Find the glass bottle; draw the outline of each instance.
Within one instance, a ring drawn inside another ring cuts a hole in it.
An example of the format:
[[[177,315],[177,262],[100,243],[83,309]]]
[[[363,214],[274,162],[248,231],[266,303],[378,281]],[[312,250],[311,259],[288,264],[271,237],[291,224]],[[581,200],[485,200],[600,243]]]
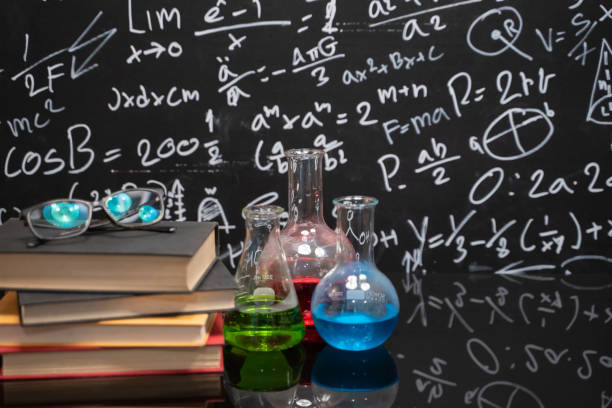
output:
[[[398,318],[399,306],[398,296],[391,282],[375,265],[373,248],[375,207],[378,203],[377,198],[362,196],[347,196],[333,200],[337,212],[338,252],[343,253],[343,248],[348,238],[356,254],[351,258],[339,258],[338,263],[320,282],[313,293],[312,302],[313,318],[318,332],[327,343],[337,348],[345,350],[366,350],[374,348],[384,343],[394,330]]]
[[[327,346],[318,356],[312,371],[312,378],[315,403],[318,408],[369,408],[390,408],[395,401],[399,386],[397,367],[387,350],[382,346],[367,351],[346,351]]]
[[[315,330],[310,306],[312,293],[315,287],[323,276],[334,267],[336,260],[336,233],[326,225],[323,214],[322,175],[325,151],[316,149],[292,149],[285,152],[288,162],[288,177],[289,187],[288,191],[289,215],[288,223],[281,232],[281,243],[287,257],[287,261],[290,269],[302,312],[304,323],[306,327],[306,340],[316,341],[320,339]],[[348,250],[351,245],[345,245],[343,249]]]
[[[257,205],[244,208],[243,213],[245,218],[246,232],[244,246],[235,277],[238,287],[235,293],[235,310],[224,315],[224,335],[227,343],[252,351],[266,351],[288,349],[301,341],[305,331],[295,291],[284,253],[280,245],[279,236],[279,223],[283,208],[272,205]]]
[[[245,350],[234,346],[225,345],[223,351],[223,358],[225,367],[224,386],[230,400],[235,407],[254,408],[275,408],[284,407],[291,408],[295,399],[297,384],[304,366],[305,354],[303,346],[299,343],[297,346],[281,351],[257,352]]]

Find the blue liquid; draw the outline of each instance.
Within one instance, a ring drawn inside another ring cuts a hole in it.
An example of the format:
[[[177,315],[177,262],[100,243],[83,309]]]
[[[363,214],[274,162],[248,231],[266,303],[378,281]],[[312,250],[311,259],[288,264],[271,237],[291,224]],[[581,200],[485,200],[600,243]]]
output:
[[[398,310],[392,305],[386,304],[387,312],[385,316],[379,318],[360,312],[343,312],[334,316],[326,316],[324,310],[324,305],[320,304],[313,313],[313,318],[317,331],[328,344],[339,349],[355,351],[372,349],[384,343],[391,335],[396,325],[398,318]]]

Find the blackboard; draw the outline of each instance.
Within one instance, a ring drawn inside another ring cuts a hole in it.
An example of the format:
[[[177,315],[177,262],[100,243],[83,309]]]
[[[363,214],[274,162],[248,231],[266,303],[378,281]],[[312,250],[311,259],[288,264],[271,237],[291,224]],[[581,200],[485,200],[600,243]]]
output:
[[[439,271],[500,273],[508,276],[552,272],[565,276],[611,270],[611,189],[612,62],[610,5],[602,1],[450,0],[251,0],[237,1],[91,0],[5,0],[0,7],[1,168],[0,219],[16,216],[20,208],[51,198],[72,196],[92,200],[127,186],[161,185],[168,191],[167,218],[177,220],[214,220],[221,223],[222,254],[228,266],[235,267],[244,235],[240,209],[248,203],[273,202],[286,207],[286,164],[282,151],[295,147],[317,147],[327,150],[324,179],[325,216],[333,227],[331,198],[347,194],[367,194],[380,198],[376,223],[378,265],[400,287],[409,288],[413,275]]]

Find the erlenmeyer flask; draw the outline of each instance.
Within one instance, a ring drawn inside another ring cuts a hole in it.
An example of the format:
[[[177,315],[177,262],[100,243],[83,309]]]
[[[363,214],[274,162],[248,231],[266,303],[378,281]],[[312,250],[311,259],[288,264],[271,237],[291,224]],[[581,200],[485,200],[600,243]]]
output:
[[[326,225],[323,215],[322,173],[325,151],[316,149],[291,149],[286,152],[288,167],[289,194],[288,198],[289,208],[289,222],[281,232],[281,243],[286,255],[299,301],[306,329],[306,340],[315,341],[320,339],[315,330],[311,310],[311,297],[315,287],[323,276],[335,266],[337,253],[336,236],[335,232]],[[348,243],[341,249],[353,251]]]
[[[348,196],[335,199],[339,253],[343,253],[342,248],[347,238],[356,252],[352,259],[340,258],[336,267],[322,279],[313,293],[312,302],[313,318],[318,332],[328,344],[343,350],[366,350],[374,348],[384,343],[394,330],[398,318],[399,302],[397,294],[391,282],[375,265],[373,254],[374,222],[374,213],[378,200],[372,197],[360,196]]]
[[[235,277],[238,287],[235,294],[235,311],[226,313],[224,319],[224,332],[226,342],[251,351],[266,351],[287,349],[299,343],[304,335],[304,327],[295,291],[284,253],[280,245],[279,236],[279,221],[283,208],[271,205],[256,205],[244,209],[246,232],[244,246]]]
[[[386,349],[382,346],[366,351],[346,351],[327,346],[318,356],[312,371],[313,390],[316,404],[318,408],[388,408],[392,406],[397,396],[399,382],[396,364]]]

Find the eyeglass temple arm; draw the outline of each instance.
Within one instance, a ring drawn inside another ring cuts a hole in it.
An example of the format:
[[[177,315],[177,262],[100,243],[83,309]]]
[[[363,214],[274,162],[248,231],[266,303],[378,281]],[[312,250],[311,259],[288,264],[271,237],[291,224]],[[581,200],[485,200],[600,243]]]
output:
[[[172,233],[176,231],[176,227],[172,226],[160,226],[153,225],[149,226],[132,227],[129,229],[135,230],[152,231],[157,232],[168,233]],[[33,248],[43,244],[48,241],[40,238],[35,238],[27,243],[28,248]],[[99,228],[104,226],[110,223],[110,221],[100,220],[96,222],[91,224],[90,223],[90,228]],[[25,221],[27,225],[27,220],[25,220]]]
[[[158,232],[167,233],[171,233],[176,231],[176,227],[172,226],[165,226],[152,225],[148,226],[137,227],[134,229],[142,230]]]
[[[18,215],[17,219],[23,221],[25,226],[29,226],[29,223],[27,215],[33,208],[38,207],[35,205],[31,206],[24,209],[14,208],[18,211]]]
[[[149,225],[144,225],[142,226],[136,226],[124,227],[125,229],[138,230],[152,231],[157,232],[174,232],[177,228],[173,226]],[[111,224],[110,220],[95,220],[90,223],[89,229],[95,228],[99,228],[104,227]],[[121,228],[121,226],[118,227]]]
[[[48,241],[46,241],[37,237],[27,242],[27,244],[26,244],[28,248],[34,248],[43,244]]]
[[[26,215],[29,208],[28,209],[20,210],[19,209],[19,214],[17,218],[19,220],[23,221],[24,225],[24,226],[28,227],[29,225],[28,219]]]
[[[102,219],[98,220],[92,220],[89,225],[89,229],[93,228],[97,228],[105,226],[111,223],[111,221],[107,219]]]

